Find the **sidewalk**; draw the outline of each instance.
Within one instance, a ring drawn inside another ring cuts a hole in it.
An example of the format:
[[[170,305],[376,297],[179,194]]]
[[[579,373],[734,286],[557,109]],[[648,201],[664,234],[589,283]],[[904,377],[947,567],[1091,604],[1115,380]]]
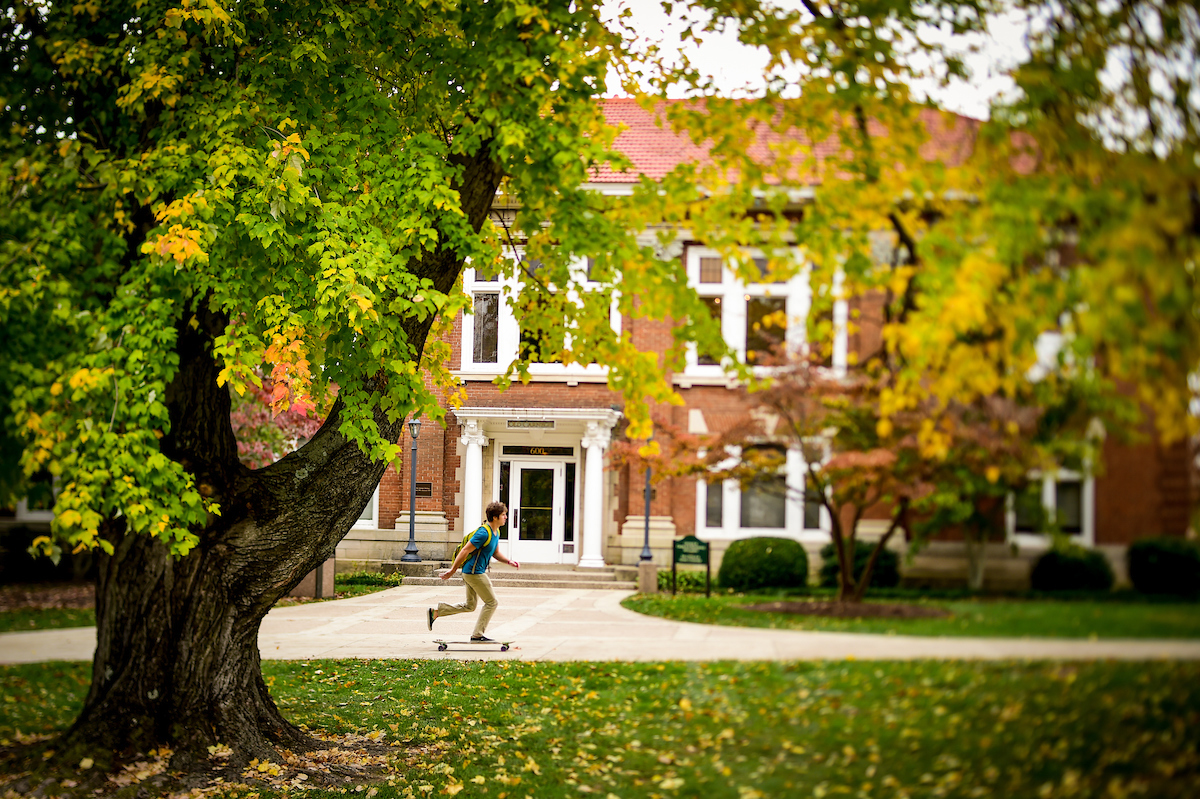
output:
[[[922,637],[737,628],[677,622],[632,613],[618,604],[629,592],[589,589],[506,588],[497,593],[501,604],[487,632],[489,638],[514,641],[512,650],[502,653],[495,647],[465,647],[439,652],[434,638],[460,641],[469,638],[477,612],[437,620],[432,633],[426,628],[425,609],[439,601],[462,602],[462,587],[441,586],[404,586],[356,598],[278,608],[269,613],[261,628],[260,645],[263,659],[372,658],[572,660],[595,661],[857,659],[1118,659],[1129,660],[1174,659],[1200,660],[1200,640],[1097,640]],[[0,663],[91,659],[95,644],[95,628],[0,634]]]

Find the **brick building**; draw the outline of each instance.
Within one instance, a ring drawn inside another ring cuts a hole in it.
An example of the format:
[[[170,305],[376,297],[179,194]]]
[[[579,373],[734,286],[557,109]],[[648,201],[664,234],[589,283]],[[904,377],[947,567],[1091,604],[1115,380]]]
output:
[[[423,560],[448,558],[464,533],[481,523],[483,508],[494,499],[510,507],[510,520],[501,545],[509,556],[527,563],[573,564],[582,568],[637,562],[646,526],[642,474],[609,468],[605,454],[622,429],[621,397],[607,390],[605,372],[598,366],[531,365],[532,380],[501,393],[491,381],[516,357],[521,331],[503,297],[517,285],[467,268],[463,288],[474,297],[475,314],[460,316],[451,334],[452,370],[463,383],[468,401],[447,415],[447,427],[426,424],[417,441],[415,537]],[[1032,495],[1013,499],[1007,518],[1009,541],[991,552],[987,581],[997,586],[1027,581],[1029,558],[1046,547],[1048,537],[1031,526],[1030,501],[1054,511],[1062,528],[1086,546],[1105,548],[1121,572],[1123,547],[1136,538],[1158,534],[1183,535],[1188,526],[1193,460],[1187,445],[1165,448],[1155,442],[1127,445],[1109,441],[1105,446],[1105,471],[1098,475],[1064,469],[1035,482]],[[659,484],[651,501],[649,525],[654,560],[668,565],[670,540],[691,533],[713,543],[717,554],[733,539],[774,534],[800,540],[812,554],[829,540],[829,521],[817,504],[804,504],[800,483],[803,464],[798,450],[787,453],[787,498],[742,490],[736,483],[706,485],[702,481],[677,479]],[[787,339],[802,336],[814,289],[804,276],[769,285],[742,284],[713,252],[681,233],[669,257],[681,258],[693,286],[720,318],[727,342],[742,356],[766,345],[755,337],[753,321],[781,309],[787,312]],[[399,473],[389,468],[359,526],[339,546],[339,569],[399,560],[409,536],[409,441]],[[632,101],[608,101],[608,118],[628,126],[616,144],[635,164],[631,174],[600,171],[589,188],[599,192],[626,193],[638,172],[658,179],[679,162],[702,155],[691,141],[660,126]],[[672,424],[693,433],[722,432],[748,411],[719,365],[691,353],[683,371],[668,374],[685,405],[666,409]],[[869,299],[835,302],[833,368],[845,365],[851,352],[868,353],[880,345]],[[966,567],[959,543],[939,540],[907,568],[912,578],[956,580]],[[610,322],[647,350],[664,351],[672,333],[667,324],[617,315]],[[974,123],[968,119],[946,129],[929,117],[934,147],[953,161],[967,152]],[[879,530],[879,522],[866,519],[859,530],[866,537]],[[846,332],[851,312],[861,319],[857,330]]]

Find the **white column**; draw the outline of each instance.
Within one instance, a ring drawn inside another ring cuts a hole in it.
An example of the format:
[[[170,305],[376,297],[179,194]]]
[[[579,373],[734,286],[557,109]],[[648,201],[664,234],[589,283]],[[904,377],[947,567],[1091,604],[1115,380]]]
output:
[[[487,437],[480,429],[478,419],[466,419],[462,421],[463,431],[459,441],[466,448],[463,471],[463,515],[464,531],[473,529],[482,523],[484,510],[482,477],[483,471],[482,447],[487,443]]]
[[[586,451],[584,485],[582,539],[581,556],[577,566],[589,568],[597,568],[605,566],[603,554],[604,512],[603,480],[604,472],[603,455],[611,439],[611,428],[599,422],[588,422],[587,431],[580,442]]]

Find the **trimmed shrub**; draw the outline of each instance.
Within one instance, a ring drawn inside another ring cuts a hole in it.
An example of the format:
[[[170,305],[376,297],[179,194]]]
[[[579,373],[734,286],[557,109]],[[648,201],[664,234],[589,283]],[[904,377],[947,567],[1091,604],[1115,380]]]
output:
[[[885,548],[879,555],[873,570],[869,588],[894,588],[900,583],[899,564],[899,557],[894,551]],[[820,573],[820,584],[824,587],[837,587],[839,568],[834,543],[828,543],[820,551],[822,565]],[[856,544],[852,572],[856,579],[860,577],[864,570],[871,553],[875,549],[876,543],[856,540]]]
[[[798,542],[788,539],[769,537],[735,540],[725,552],[718,574],[717,583],[721,587],[743,592],[767,588],[790,588],[807,586],[808,577],[808,558],[803,548]]]
[[[1162,537],[1137,540],[1127,550],[1127,560],[1130,579],[1135,589],[1142,593],[1189,595],[1200,593],[1200,546],[1196,542],[1184,539]]]
[[[706,589],[706,572],[692,569],[686,570],[677,568],[676,572],[677,582],[677,593],[704,593]],[[658,571],[658,583],[659,591],[666,593],[671,592],[671,570],[663,568]],[[718,586],[718,580],[715,576],[711,584],[714,591]]]
[[[401,585],[404,577],[402,573],[398,572],[387,574],[369,571],[352,571],[335,574],[335,584],[342,586],[386,586],[391,587]]]
[[[1031,572],[1031,587],[1038,591],[1064,591],[1079,590],[1102,591],[1111,589],[1114,581],[1114,574],[1107,558],[1100,552],[1079,547],[1072,547],[1068,549],[1051,549],[1038,558]]]

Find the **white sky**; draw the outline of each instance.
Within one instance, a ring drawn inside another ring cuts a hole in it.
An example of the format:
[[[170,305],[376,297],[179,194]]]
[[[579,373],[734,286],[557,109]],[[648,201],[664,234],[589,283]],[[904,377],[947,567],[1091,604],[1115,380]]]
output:
[[[970,82],[959,81],[944,89],[931,82],[913,87],[918,94],[928,94],[941,102],[949,110],[977,118],[986,118],[992,98],[1012,89],[1013,83],[1004,73],[1026,53],[1024,42],[1025,21],[1014,13],[992,19],[993,38],[986,42],[976,40],[981,46],[981,52],[967,56],[967,64],[972,76]],[[722,92],[738,95],[753,94],[763,83],[761,77],[767,58],[763,49],[744,46],[737,41],[735,33],[706,35],[702,48],[689,41],[685,49],[693,64],[712,74]],[[605,0],[605,11],[610,19],[627,7],[633,12],[634,26],[643,42],[656,41],[666,49],[678,50],[681,45],[678,37],[683,25],[671,22],[661,9],[660,0]],[[800,6],[799,0],[777,0],[779,5],[791,8]],[[613,79],[609,81],[616,95],[619,84]],[[932,39],[937,34],[931,30],[926,35]]]

